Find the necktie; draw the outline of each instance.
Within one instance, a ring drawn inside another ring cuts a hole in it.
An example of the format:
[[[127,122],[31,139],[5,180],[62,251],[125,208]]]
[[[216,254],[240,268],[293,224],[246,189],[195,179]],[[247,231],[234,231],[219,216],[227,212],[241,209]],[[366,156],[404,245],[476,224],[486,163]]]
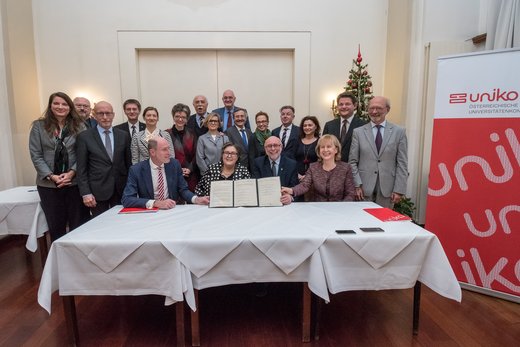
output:
[[[199,127],[202,128],[203,126],[204,120],[204,116],[200,116],[200,122]]]
[[[245,129],[242,129],[240,130],[243,142],[246,148],[247,148],[248,143],[247,142],[247,138],[245,133]]]
[[[286,142],[287,132],[288,128],[286,128],[288,127],[284,128],[282,137],[281,142],[282,142],[282,146],[285,147],[286,143],[284,142]]]
[[[228,110],[228,115],[227,124],[226,128],[228,128],[232,127],[232,116],[231,111]]]
[[[109,134],[110,134],[110,132],[109,130],[105,130],[104,132],[105,136],[105,147],[108,155],[111,161],[113,158],[113,153],[112,146]]]
[[[132,131],[131,136],[133,137],[135,135],[136,131],[136,126],[134,125],[132,125]]]
[[[380,129],[381,131],[381,125],[376,125],[377,129],[377,132],[375,140],[376,148],[378,153],[378,155],[380,150],[382,142],[382,135]]]
[[[165,185],[163,171],[162,167],[158,167],[157,170],[158,170],[157,193],[156,200],[164,200],[165,198]]]
[[[272,161],[271,170],[272,170],[272,174],[273,178],[275,176],[277,176],[276,163],[275,161]]]
[[[348,121],[346,120],[342,120],[342,125],[340,135],[340,142],[343,143],[345,139],[347,130],[347,125]]]

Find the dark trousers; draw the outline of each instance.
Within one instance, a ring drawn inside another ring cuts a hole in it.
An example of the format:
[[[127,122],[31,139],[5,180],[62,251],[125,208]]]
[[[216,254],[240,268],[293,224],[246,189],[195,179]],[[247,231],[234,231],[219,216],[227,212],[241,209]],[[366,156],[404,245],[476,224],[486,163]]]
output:
[[[113,207],[117,205],[121,205],[121,200],[122,196],[119,194],[115,192],[109,200],[101,201],[96,200],[96,207],[90,209],[91,213],[92,213],[92,217],[95,217],[103,213]]]
[[[68,226],[71,231],[90,219],[89,210],[84,205],[77,186],[69,186],[62,188],[50,188],[38,186],[37,188],[40,197],[41,205],[45,215],[49,229],[52,242],[65,234]]]

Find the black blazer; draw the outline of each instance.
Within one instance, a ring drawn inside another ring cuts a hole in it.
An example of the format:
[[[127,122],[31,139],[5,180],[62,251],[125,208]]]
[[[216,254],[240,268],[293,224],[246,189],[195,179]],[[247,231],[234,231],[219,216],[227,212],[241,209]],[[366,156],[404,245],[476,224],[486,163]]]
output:
[[[251,130],[245,128],[245,132],[248,144],[247,147],[244,143],[241,134],[235,125],[229,128],[225,132],[229,139],[235,146],[239,147],[240,152],[240,156],[239,161],[241,164],[247,168],[249,168],[249,143],[252,141],[253,137]]]
[[[297,168],[297,164],[295,160],[289,158],[282,154],[280,160],[278,171],[278,176],[280,177],[281,185],[284,187],[293,187],[298,184]],[[272,177],[272,173],[270,161],[269,157],[266,154],[265,156],[256,158],[254,162],[253,175],[255,178]]]
[[[101,201],[107,201],[115,194],[122,195],[127,180],[128,170],[131,165],[130,142],[130,137],[128,133],[120,129],[113,128],[114,143],[113,156],[113,161],[111,161],[107,153],[103,142],[96,127],[82,132],[78,135],[76,142],[77,167],[78,187],[82,196],[93,194],[96,200]]]
[[[203,126],[204,127],[200,127],[197,121],[196,114],[192,114],[188,119],[186,126],[194,132],[196,136],[195,142],[197,142],[198,137],[199,137],[204,134],[208,131],[208,128]]]
[[[300,134],[300,128],[297,126],[293,124],[292,127],[291,132],[287,141],[287,144],[283,149],[282,153],[286,155],[288,157],[292,159],[295,159],[295,154],[298,147],[298,142]],[[282,126],[281,126],[277,128],[276,128],[272,131],[272,135],[279,137],[281,140],[283,135],[281,132]]]
[[[113,127],[119,129],[126,131],[130,136],[131,138],[131,133],[129,128],[128,126],[128,122],[126,121]],[[138,127],[136,127],[136,133],[137,133],[146,129],[146,124],[142,122],[139,121],[138,123]]]
[[[344,140],[341,144],[341,161],[348,162],[349,156],[350,146],[351,148],[353,130],[367,123],[356,115],[354,115]],[[324,129],[323,134],[330,134],[336,136],[340,140],[341,117],[339,117],[326,123]]]

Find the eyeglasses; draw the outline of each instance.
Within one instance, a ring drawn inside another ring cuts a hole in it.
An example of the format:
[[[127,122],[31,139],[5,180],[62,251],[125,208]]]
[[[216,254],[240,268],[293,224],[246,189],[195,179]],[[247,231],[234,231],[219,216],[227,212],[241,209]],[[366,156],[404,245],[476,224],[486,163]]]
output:
[[[232,152],[224,151],[223,154],[228,157],[233,157],[238,155],[238,153],[236,152]]]
[[[209,120],[208,123],[213,123],[211,124],[219,123],[219,121],[217,120]]]
[[[105,116],[110,116],[114,115],[114,112],[96,112],[96,116],[102,117]]]
[[[280,144],[272,144],[268,145],[265,145],[266,148],[277,148],[281,146]]]
[[[374,107],[369,107],[368,110],[371,111],[380,111],[385,110],[385,108],[383,107],[372,106]]]
[[[265,124],[269,122],[267,121],[258,121],[255,123],[260,124]]]
[[[184,120],[188,118],[184,116],[176,116],[178,115],[174,116],[174,119],[184,119]]]

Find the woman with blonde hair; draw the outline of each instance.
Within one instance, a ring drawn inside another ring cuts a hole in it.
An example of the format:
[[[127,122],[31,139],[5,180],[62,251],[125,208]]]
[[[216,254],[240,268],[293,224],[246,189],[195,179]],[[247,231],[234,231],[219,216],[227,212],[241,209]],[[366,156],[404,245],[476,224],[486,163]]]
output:
[[[292,188],[282,188],[282,194],[289,194],[296,197],[305,194],[312,186],[314,189],[314,201],[354,201],[355,189],[351,168],[349,164],[341,161],[341,146],[338,139],[333,135],[328,134],[321,137],[318,141],[316,148],[316,153],[318,157],[318,161],[310,165],[303,180],[299,184]]]

